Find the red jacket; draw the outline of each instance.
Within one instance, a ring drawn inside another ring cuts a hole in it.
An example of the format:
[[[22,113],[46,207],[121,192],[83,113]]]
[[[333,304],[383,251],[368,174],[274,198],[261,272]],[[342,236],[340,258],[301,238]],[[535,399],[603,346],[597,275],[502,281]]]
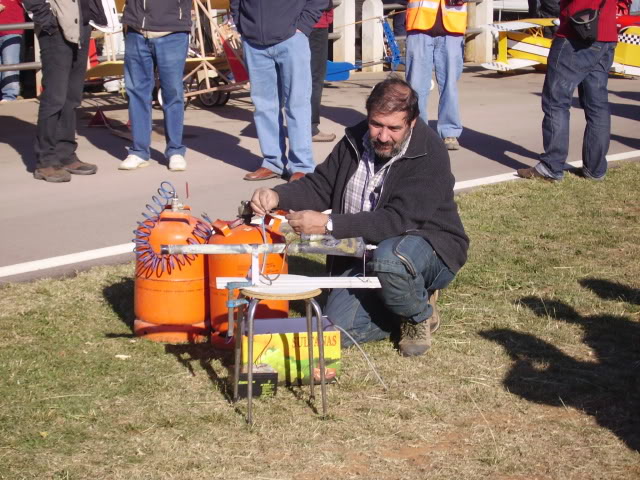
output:
[[[22,0],[0,0],[0,3],[6,8],[0,12],[0,24],[25,23],[25,13],[22,7]],[[25,30],[12,30],[10,31],[0,31],[0,36],[3,36],[11,34],[23,34]]]
[[[333,22],[333,9],[325,11],[323,11],[321,16],[319,20],[314,26],[314,28],[329,28],[329,27]]]
[[[584,9],[598,9],[603,0],[561,0],[560,5],[560,25],[556,34],[558,37],[573,38],[577,37],[571,25],[570,16]],[[618,36],[616,25],[616,17],[618,0],[604,0],[604,4],[600,11],[600,15],[598,27],[598,36],[597,41],[608,42],[617,42]],[[629,5],[632,0],[622,0],[619,2]]]

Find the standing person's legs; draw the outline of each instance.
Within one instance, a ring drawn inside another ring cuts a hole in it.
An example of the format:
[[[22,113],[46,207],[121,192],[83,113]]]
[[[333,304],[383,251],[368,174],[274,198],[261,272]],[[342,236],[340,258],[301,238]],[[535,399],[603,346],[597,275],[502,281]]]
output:
[[[20,54],[22,38],[21,34],[11,34],[0,36],[0,65],[11,65],[20,63]],[[9,101],[14,101],[20,95],[20,90],[19,71],[6,71],[0,73],[0,100]]]
[[[412,31],[408,33],[406,43],[406,77],[407,81],[416,92],[418,97],[420,116],[426,123],[428,120],[427,114],[428,110],[428,99],[431,86],[434,52],[434,41],[433,37],[417,32]]]
[[[254,120],[263,157],[263,161],[261,166],[279,175],[283,173],[286,160],[286,144],[283,117],[281,109],[281,97],[278,73],[273,53],[276,46],[269,47],[253,46],[247,40],[243,39],[243,49],[251,84],[250,94],[254,107]],[[309,66],[309,59],[305,65]]]
[[[592,66],[587,56],[580,54],[576,49],[577,43],[573,43],[565,38],[556,37],[553,42],[549,54],[547,72],[545,78],[542,95],[542,109],[544,113],[542,128],[544,153],[540,154],[540,162],[534,168],[543,176],[558,180],[563,177],[565,164],[568,155],[570,127],[570,110],[574,91]],[[585,48],[581,48],[582,53],[587,53]]]
[[[281,83],[284,102],[284,110],[286,118],[289,143],[288,163],[286,167],[290,174],[299,173],[311,173],[315,168],[311,140],[311,76],[309,42],[307,36],[298,31],[294,36],[275,46],[276,52],[275,58]]]
[[[151,134],[152,124],[151,106],[154,84],[155,86],[154,65],[150,41],[138,32],[129,29],[125,38],[125,85],[129,101],[128,110],[133,140],[132,145],[128,150],[130,155],[134,155],[143,160],[148,161],[150,157]]]
[[[313,28],[309,37],[311,74],[312,78],[311,107],[311,132],[312,136],[320,133],[319,127],[320,121],[320,108],[324,82],[326,74],[328,51],[328,28]]]
[[[600,60],[584,78],[581,84],[583,88],[583,107],[587,124],[584,133],[582,151],[583,165],[583,172],[586,177],[597,179],[603,178],[607,171],[607,164],[606,155],[609,149],[611,125],[607,86],[609,73],[613,61],[615,44],[611,43],[597,42],[602,46],[603,50]]]
[[[56,154],[63,166],[72,164],[78,160],[75,153],[77,148],[76,135],[76,108],[81,104],[87,67],[88,53],[88,45],[91,32],[91,26],[85,25],[80,28],[80,49],[75,44],[72,48],[72,59],[68,75],[67,94],[65,103],[60,113],[57,132]],[[94,169],[91,173],[95,173]]]
[[[58,155],[57,147],[58,137],[58,124],[64,107],[67,100],[69,75],[72,68],[74,57],[73,45],[65,41],[61,31],[56,31],[52,36],[43,31],[38,36],[42,66],[42,77],[43,91],[40,97],[36,135],[35,151],[37,160],[36,169],[42,169],[50,167],[62,168],[62,160]]]
[[[558,18],[560,11],[560,4],[558,0],[540,0],[537,14],[541,18]],[[543,36],[547,38],[553,38],[558,28],[555,24],[552,26],[543,28]]]
[[[462,126],[459,111],[458,91],[457,84],[463,71],[463,60],[464,36],[445,35],[435,38],[434,61],[436,80],[438,84],[440,96],[438,111],[437,131],[442,138],[458,138],[462,131]]]
[[[165,155],[168,159],[173,155],[185,155],[186,147],[182,144],[184,120],[184,91],[183,80],[184,68],[188,51],[189,37],[188,32],[177,32],[159,38],[153,39],[151,44],[158,71],[163,102],[162,106],[164,114],[164,119],[166,146]]]

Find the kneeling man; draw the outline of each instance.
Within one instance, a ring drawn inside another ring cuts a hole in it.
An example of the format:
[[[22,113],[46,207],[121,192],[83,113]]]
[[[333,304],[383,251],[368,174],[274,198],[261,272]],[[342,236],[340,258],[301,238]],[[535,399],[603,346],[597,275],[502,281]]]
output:
[[[297,233],[330,234],[337,238],[362,237],[366,243],[378,246],[366,263],[367,273],[377,275],[382,286],[379,290],[357,289],[335,289],[330,293],[325,312],[332,321],[344,329],[358,342],[378,340],[400,333],[399,350],[405,357],[425,354],[431,346],[431,335],[441,323],[435,307],[437,291],[447,286],[465,262],[469,242],[458,214],[453,192],[455,180],[452,174],[447,150],[439,136],[420,119],[417,95],[403,79],[392,76],[376,85],[366,102],[367,120],[348,129],[329,157],[310,174],[297,181],[271,188],[260,188],[253,193],[251,204],[255,213],[262,215],[275,208],[290,210],[287,219]],[[363,260],[344,257],[328,257],[328,267],[334,276],[355,276],[363,273]],[[343,334],[343,346],[350,346],[353,341]],[[332,214],[320,213],[331,208]]]

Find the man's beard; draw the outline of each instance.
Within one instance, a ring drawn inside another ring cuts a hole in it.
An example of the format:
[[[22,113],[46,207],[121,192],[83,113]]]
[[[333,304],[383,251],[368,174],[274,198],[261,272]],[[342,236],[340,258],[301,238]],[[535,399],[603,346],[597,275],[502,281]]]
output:
[[[377,157],[383,159],[387,160],[392,158],[396,156],[401,153],[405,146],[411,134],[412,129],[408,129],[403,139],[397,142],[389,141],[383,143],[373,139],[370,140],[371,145]],[[393,147],[390,150],[382,149],[389,146]]]

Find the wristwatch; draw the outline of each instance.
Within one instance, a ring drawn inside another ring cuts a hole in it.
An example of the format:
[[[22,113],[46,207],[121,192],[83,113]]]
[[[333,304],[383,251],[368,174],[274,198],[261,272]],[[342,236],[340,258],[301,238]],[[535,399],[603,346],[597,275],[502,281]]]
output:
[[[331,235],[333,231],[333,223],[331,215],[329,215],[328,218],[328,220],[325,226],[325,235]]]

